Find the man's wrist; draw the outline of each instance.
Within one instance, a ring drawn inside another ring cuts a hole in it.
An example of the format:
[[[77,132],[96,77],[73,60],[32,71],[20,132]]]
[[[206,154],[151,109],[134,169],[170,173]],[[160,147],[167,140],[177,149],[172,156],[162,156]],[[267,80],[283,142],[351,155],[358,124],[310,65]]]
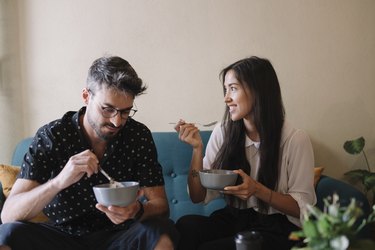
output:
[[[136,214],[135,213],[134,219],[137,220],[141,220],[139,219],[143,216],[144,212],[144,207],[142,202],[138,200],[137,199],[138,204],[139,202],[140,208]]]

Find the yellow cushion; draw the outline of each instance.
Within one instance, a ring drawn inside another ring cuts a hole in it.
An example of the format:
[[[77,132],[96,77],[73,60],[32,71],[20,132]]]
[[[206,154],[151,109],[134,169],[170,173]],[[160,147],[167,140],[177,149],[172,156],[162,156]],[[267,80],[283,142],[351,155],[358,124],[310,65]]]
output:
[[[8,197],[10,192],[19,172],[20,172],[20,167],[12,166],[8,165],[0,164],[0,181],[2,185],[3,191],[3,193],[6,199]],[[47,216],[42,212],[36,216],[29,221],[38,222],[44,222],[48,220]]]
[[[7,198],[10,192],[18,174],[20,172],[20,168],[18,167],[7,165],[0,164],[0,181],[2,185],[3,191],[4,196]]]
[[[314,170],[314,186],[316,189],[316,186],[321,176],[324,169],[324,167],[315,167]]]

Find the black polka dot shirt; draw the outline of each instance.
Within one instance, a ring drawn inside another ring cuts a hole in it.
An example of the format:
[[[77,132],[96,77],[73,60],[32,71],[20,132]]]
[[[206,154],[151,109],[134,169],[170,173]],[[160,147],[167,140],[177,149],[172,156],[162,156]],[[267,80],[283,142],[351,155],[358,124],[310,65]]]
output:
[[[89,144],[79,124],[79,116],[85,112],[85,106],[77,112],[68,112],[60,119],[54,121],[40,128],[37,132],[29,149],[24,158],[19,178],[34,180],[42,184],[57,176],[68,161],[70,157],[90,148]],[[161,167],[157,160],[157,154],[150,130],[144,125],[130,118],[123,129],[109,142],[100,164],[107,173],[118,181],[139,181],[141,186],[159,186],[164,184]],[[63,190],[44,208],[44,212],[49,218],[52,224],[63,231],[77,236],[103,229],[111,230],[125,225],[115,225],[101,212],[95,208],[96,201],[92,186],[109,182],[101,173],[92,175],[89,179],[86,175],[78,182]]]

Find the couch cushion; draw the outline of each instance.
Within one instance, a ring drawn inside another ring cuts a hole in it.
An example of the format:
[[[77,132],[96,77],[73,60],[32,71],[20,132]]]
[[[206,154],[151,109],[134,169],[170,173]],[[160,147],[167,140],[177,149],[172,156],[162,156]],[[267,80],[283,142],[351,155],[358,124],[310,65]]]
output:
[[[324,170],[324,167],[315,167],[314,170],[314,186],[316,189],[317,184],[321,177]]]
[[[20,172],[20,168],[19,167],[1,164],[0,165],[0,181],[2,185],[3,194],[5,198],[7,198],[17,177],[18,173]]]
[[[0,165],[0,180],[2,187],[2,193],[4,197],[4,200],[8,197],[10,192],[19,172],[20,172],[20,167],[1,164]],[[41,212],[36,216],[29,221],[38,222],[43,222],[48,220],[44,213]],[[2,208],[2,203],[1,206]]]

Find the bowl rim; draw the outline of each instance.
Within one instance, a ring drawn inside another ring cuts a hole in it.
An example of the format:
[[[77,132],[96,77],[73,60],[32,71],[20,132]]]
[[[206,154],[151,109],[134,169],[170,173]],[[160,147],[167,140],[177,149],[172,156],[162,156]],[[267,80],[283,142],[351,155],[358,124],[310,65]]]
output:
[[[204,170],[200,170],[199,173],[206,174],[212,174],[214,175],[218,174],[231,175],[239,175],[236,173],[232,171],[234,170],[220,169],[202,169]],[[210,171],[218,171],[222,173],[215,173]]]
[[[139,182],[135,181],[123,181],[119,183],[124,183],[128,184],[127,186],[113,187],[106,186],[110,184],[110,183],[107,182],[107,183],[98,184],[93,186],[94,189],[127,189],[137,187],[139,187]]]

